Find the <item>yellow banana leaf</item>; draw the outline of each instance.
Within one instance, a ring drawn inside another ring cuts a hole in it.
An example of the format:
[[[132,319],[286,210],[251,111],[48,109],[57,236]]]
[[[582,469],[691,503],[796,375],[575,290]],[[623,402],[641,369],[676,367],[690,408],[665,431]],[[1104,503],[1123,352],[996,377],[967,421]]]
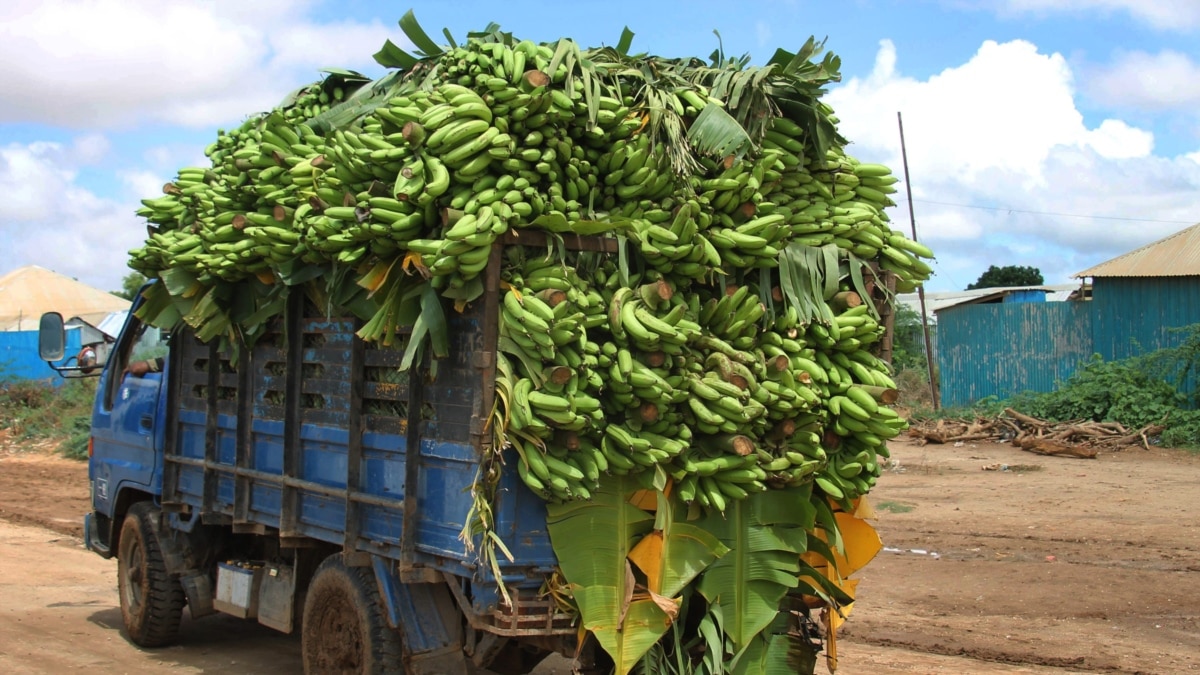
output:
[[[711,533],[699,527],[683,522],[677,509],[686,509],[679,503],[671,504],[663,493],[658,493],[656,529],[642,538],[630,553],[629,558],[645,574],[649,591],[653,594],[674,598],[715,560],[728,553],[729,548]]]
[[[854,508],[854,514],[841,511],[832,513],[842,547],[815,546],[801,557],[812,568],[802,578],[817,574],[845,594],[850,601],[843,601],[835,607],[827,607],[825,617],[831,643],[835,646],[836,632],[851,613],[858,581],[847,577],[861,569],[882,550],[882,541],[874,528],[859,516],[873,513],[864,498]],[[822,529],[815,531],[815,539],[827,543],[831,534]],[[834,668],[836,668],[836,646],[828,653]],[[809,598],[809,606],[817,606],[816,598]],[[820,587],[813,578],[813,588]]]

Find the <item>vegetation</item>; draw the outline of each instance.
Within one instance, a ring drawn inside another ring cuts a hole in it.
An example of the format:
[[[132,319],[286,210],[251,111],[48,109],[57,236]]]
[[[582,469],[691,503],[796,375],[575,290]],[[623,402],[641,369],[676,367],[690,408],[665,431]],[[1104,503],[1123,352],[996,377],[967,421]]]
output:
[[[1200,369],[1200,324],[1171,330],[1184,336],[1177,346],[1155,350],[1121,360],[1107,361],[1096,355],[1053,391],[1044,393],[1024,392],[1008,399],[988,397],[967,408],[943,409],[935,415],[923,410],[918,416],[952,418],[997,416],[1008,406],[1025,414],[1049,421],[1089,420],[1101,422],[1117,422],[1129,428],[1141,428],[1153,424],[1162,424],[1161,444],[1172,447],[1200,448],[1200,393],[1197,389],[1197,374]]]
[[[893,351],[893,365],[897,371],[912,369],[923,371],[927,370],[927,360],[922,322],[919,312],[904,304],[898,303],[894,320]]]
[[[112,294],[132,301],[135,295],[143,284],[146,282],[146,277],[140,273],[136,272],[132,272],[123,278],[122,283],[122,289],[118,291],[111,291]]]
[[[9,379],[0,380],[0,430],[5,430],[10,437],[19,441],[58,441],[58,451],[65,456],[76,459],[86,458],[92,407],[96,389],[96,379],[89,378],[64,381],[59,387],[43,382]]]
[[[903,304],[898,304],[894,321],[893,348],[892,365],[895,372],[893,379],[899,392],[899,405],[911,409],[932,409],[932,399],[929,383],[929,371],[924,339],[924,332],[919,312]]]
[[[1039,269],[1028,266],[1011,266],[999,267],[992,265],[982,274],[976,282],[967,286],[966,290],[972,290],[999,287],[1024,286],[1035,286],[1044,284],[1044,279]]]

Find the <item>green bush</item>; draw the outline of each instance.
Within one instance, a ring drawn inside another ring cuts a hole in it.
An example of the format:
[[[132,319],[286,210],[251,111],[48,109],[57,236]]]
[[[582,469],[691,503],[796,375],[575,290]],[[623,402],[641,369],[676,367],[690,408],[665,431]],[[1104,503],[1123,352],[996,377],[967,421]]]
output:
[[[1156,350],[1117,361],[1105,361],[1097,355],[1052,392],[1020,394],[1003,403],[1028,415],[1054,421],[1085,420],[1118,422],[1129,428],[1141,428],[1153,424],[1163,424],[1166,428],[1161,437],[1163,444],[1175,447],[1200,447],[1200,396],[1196,388],[1196,377],[1200,363],[1200,324],[1171,330],[1183,334],[1184,339],[1178,346]]]
[[[1096,355],[1055,391],[1042,394],[1024,394],[1016,396],[1009,403],[1025,413],[1042,419],[1065,420],[1118,421],[1125,425],[1140,428],[1167,418],[1188,404],[1188,398],[1177,390],[1175,385],[1162,379],[1146,369],[1143,356],[1118,361],[1106,362]]]
[[[67,380],[56,386],[48,383],[11,378],[0,381],[0,428],[7,429],[15,439],[26,440],[67,439],[60,443],[59,449],[65,456],[81,459],[85,458],[96,386],[95,378]]]

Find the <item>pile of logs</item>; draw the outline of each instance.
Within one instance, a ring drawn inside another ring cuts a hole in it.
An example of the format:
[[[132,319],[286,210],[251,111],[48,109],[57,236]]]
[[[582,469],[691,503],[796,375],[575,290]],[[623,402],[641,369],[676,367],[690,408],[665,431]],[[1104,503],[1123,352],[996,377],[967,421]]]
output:
[[[1138,430],[1131,430],[1118,423],[1085,421],[1051,422],[1028,416],[1007,407],[1004,414],[993,419],[957,420],[911,420],[909,435],[917,439],[919,443],[953,443],[985,440],[1010,443],[1025,450],[1039,454],[1094,459],[1099,451],[1115,451],[1133,446],[1149,449],[1149,438],[1160,434],[1164,428],[1159,425],[1150,425]]]

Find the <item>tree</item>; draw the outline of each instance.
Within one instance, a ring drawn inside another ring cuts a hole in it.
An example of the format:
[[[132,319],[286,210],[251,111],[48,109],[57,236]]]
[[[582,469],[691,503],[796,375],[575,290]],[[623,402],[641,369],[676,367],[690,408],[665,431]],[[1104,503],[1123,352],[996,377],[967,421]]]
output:
[[[892,362],[897,370],[914,369],[923,372],[927,367],[927,361],[924,340],[924,330],[919,312],[900,302],[896,309],[893,332],[893,351]]]
[[[992,265],[983,273],[975,283],[967,286],[966,290],[972,290],[998,287],[1021,286],[1036,286],[1044,284],[1044,279],[1039,269],[1028,266],[1016,266],[1012,265],[1003,267]]]
[[[111,294],[130,300],[132,300],[146,279],[142,274],[136,272],[132,272],[123,278],[121,291],[112,291]]]

